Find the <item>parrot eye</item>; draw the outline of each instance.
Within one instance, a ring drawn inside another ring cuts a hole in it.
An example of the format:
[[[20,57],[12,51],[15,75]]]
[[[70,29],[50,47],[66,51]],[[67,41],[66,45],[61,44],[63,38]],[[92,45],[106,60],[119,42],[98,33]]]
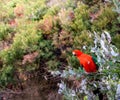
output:
[[[73,55],[76,56],[75,52],[72,52]]]

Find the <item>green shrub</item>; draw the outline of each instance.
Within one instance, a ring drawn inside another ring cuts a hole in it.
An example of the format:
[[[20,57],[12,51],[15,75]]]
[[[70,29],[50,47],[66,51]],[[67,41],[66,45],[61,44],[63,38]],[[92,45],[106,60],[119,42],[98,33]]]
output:
[[[4,24],[0,24],[0,41],[3,40],[7,39],[8,38],[12,35],[13,29],[9,27],[9,26]]]
[[[43,20],[40,20],[38,26],[37,25],[37,30],[43,31],[41,32],[44,34],[48,34],[52,33],[52,29],[54,26],[54,22],[57,20],[54,20],[54,17],[50,15],[48,16],[44,16]]]
[[[51,69],[55,70],[58,66],[59,62],[58,63],[57,59],[54,54],[54,46],[52,45],[52,41],[48,39],[48,40],[45,39],[45,35],[41,34],[41,38],[39,40],[39,44],[38,42],[39,47],[39,51],[40,53],[39,57],[40,63],[40,68],[41,66],[48,67],[51,71]]]
[[[120,35],[118,34],[116,34],[113,38],[113,42],[119,50],[120,53]]]
[[[0,9],[1,7],[0,14],[1,12],[0,19],[0,41],[10,43],[8,48],[6,48],[0,51],[0,61],[2,61],[3,65],[1,66],[1,70],[3,70],[0,77],[3,82],[3,83],[0,84],[5,84],[9,82],[7,80],[3,81],[6,76],[5,68],[7,69],[11,68],[11,70],[13,65],[16,69],[14,70],[20,70],[23,68],[24,71],[33,70],[34,70],[39,67],[45,67],[51,70],[56,70],[57,68],[69,65],[73,66],[73,68],[79,68],[75,65],[80,66],[78,61],[72,56],[71,55],[72,50],[77,48],[82,50],[85,52],[89,53],[90,49],[91,48],[88,47],[93,45],[93,35],[91,31],[97,31],[95,30],[101,31],[104,29],[110,31],[113,37],[113,44],[114,42],[119,49],[119,35],[115,35],[119,32],[119,27],[118,29],[119,24],[117,19],[119,12],[117,15],[117,13],[112,11],[113,4],[107,3],[102,3],[101,1],[95,0],[81,0],[81,2],[78,1],[80,0],[66,0],[63,2],[55,3],[51,1],[53,0],[35,0],[37,1],[31,0],[14,0],[8,1],[0,1]],[[25,57],[25,56],[32,57],[33,52],[34,53],[37,52],[38,54],[36,58],[30,63],[30,62],[26,60],[27,63],[23,64],[22,63]],[[90,12],[96,12],[96,9],[98,12],[94,14],[96,17],[97,13],[98,15],[92,22]],[[11,27],[10,23],[11,19],[16,21],[16,26],[15,27]],[[17,16],[17,14],[22,11],[23,15],[22,17]],[[49,3],[54,3],[50,5],[49,4]],[[15,13],[15,11],[16,7],[17,9]],[[9,71],[12,75],[12,70],[11,72]],[[101,12],[99,15],[99,11]],[[20,66],[24,66],[24,69],[23,67]],[[118,12],[118,8],[117,11]]]
[[[6,21],[7,20],[12,17],[14,17],[14,13],[13,10],[15,8],[12,7],[10,2],[4,3],[6,2],[0,1],[0,7],[1,11],[0,9],[1,16],[0,14],[0,20],[4,21],[5,23]]]
[[[82,0],[82,2],[88,5],[94,5],[100,3],[100,1],[98,0]]]
[[[92,37],[94,37],[92,36],[92,33],[87,31],[82,31],[81,33],[77,33],[76,36],[74,36],[74,43],[73,43],[74,48],[78,48],[78,49],[83,50],[83,47],[86,47],[88,50],[89,48],[87,48],[88,46],[93,45],[93,40]],[[89,50],[88,51],[89,51]]]
[[[101,8],[102,10],[101,14],[98,16],[97,20],[94,20],[93,22],[92,29],[94,30],[98,30],[96,29],[100,30],[105,29],[111,30],[113,25],[114,25],[114,21],[116,21],[117,14],[114,12],[113,12],[111,7],[107,7],[107,5],[105,8]]]
[[[118,13],[119,15],[120,13],[120,4],[119,0],[112,0],[114,4],[115,8],[112,10]],[[120,16],[118,16],[118,20],[120,24]]]
[[[10,83],[14,81],[13,76],[14,78],[14,70],[13,66],[9,65],[10,66],[5,66],[1,69],[3,70],[0,70],[0,86],[3,87],[7,85],[9,84],[7,83]]]
[[[27,11],[30,12],[30,16],[29,14],[30,17],[29,18],[33,20],[38,20],[42,19],[42,18],[47,12],[48,8],[46,4],[46,0],[40,0],[42,1],[38,1],[34,3],[33,2],[34,6],[32,5],[30,5],[34,7],[29,9],[31,9],[32,10],[32,14],[31,11]]]
[[[10,49],[4,50],[0,52],[0,57],[2,60],[4,64],[13,64],[18,60],[16,59],[20,59],[22,57],[23,53],[23,51],[18,48],[19,49],[15,48],[17,49]]]
[[[80,67],[80,63],[78,59],[74,56],[71,54],[70,54],[67,59],[68,63],[68,65],[74,67],[72,68],[76,68],[76,69]]]
[[[53,16],[57,14],[59,12],[60,8],[61,7],[55,6],[50,7],[47,11],[46,10],[45,16],[49,16],[49,15]]]
[[[80,32],[84,30],[88,30],[90,27],[89,15],[89,11],[88,8],[89,10],[88,6],[82,3],[78,3],[78,5],[76,9],[74,9],[74,15],[75,17],[72,24],[71,25],[71,29],[75,32]]]
[[[14,64],[14,63],[17,59],[21,59],[23,55],[23,54],[31,52],[37,50],[38,48],[37,43],[38,45],[39,36],[36,32],[31,25],[29,26],[30,25],[26,26],[26,28],[27,30],[22,29],[21,31],[20,29],[20,33],[16,33],[14,39],[13,38],[13,42],[10,47],[10,48],[3,50],[0,52],[0,56],[4,63],[10,64]]]
[[[68,66],[61,74],[61,72],[54,72],[53,75],[57,75],[57,73],[63,78],[65,78],[66,79],[60,82],[62,83],[58,84],[59,86],[59,88],[58,93],[63,94],[64,99],[68,99],[72,100],[76,99],[78,100],[82,98],[86,99],[97,100],[98,100],[98,95],[96,95],[93,93],[92,92],[97,89],[99,88],[101,93],[106,97],[111,100],[113,100],[115,99],[117,84],[119,84],[120,74],[120,70],[118,70],[120,65],[119,62],[119,54],[117,48],[113,45],[111,43],[111,38],[109,33],[105,31],[105,32],[102,33],[101,36],[95,32],[94,37],[94,43],[95,43],[94,47],[90,47],[93,54],[94,52],[100,65],[99,68],[99,73],[88,73],[86,74],[80,67],[76,62],[76,67],[72,66]],[[75,64],[75,58],[71,56],[71,61],[74,61]],[[71,63],[70,65],[72,65]]]

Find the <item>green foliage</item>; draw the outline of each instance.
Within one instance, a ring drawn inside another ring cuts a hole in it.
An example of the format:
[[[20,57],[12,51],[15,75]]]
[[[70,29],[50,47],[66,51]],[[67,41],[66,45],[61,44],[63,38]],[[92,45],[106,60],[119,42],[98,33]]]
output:
[[[74,13],[72,8],[64,9],[66,8],[61,8],[58,14],[58,16],[60,23],[61,27],[65,29],[67,28],[67,31],[68,29],[72,23],[72,22],[74,18]]]
[[[77,48],[81,50],[83,49],[83,46],[87,46],[86,47],[93,44],[92,34],[90,32],[86,31],[82,31],[81,33],[77,33],[75,37],[74,35],[74,43],[73,44],[74,48]],[[88,48],[87,47],[87,49],[88,49]]]
[[[74,11],[75,18],[72,24],[71,25],[72,30],[74,30],[76,32],[81,32],[81,31],[89,29],[90,22],[89,21],[89,12],[88,8],[89,10],[88,6],[82,3],[78,3],[76,10],[75,8]]]
[[[36,33],[34,28],[27,26],[29,27],[25,27],[29,29],[25,30],[21,30],[21,32],[20,33],[16,33],[16,35],[14,39],[14,41],[12,47],[15,48],[20,48],[24,50],[25,50],[29,49],[27,50],[32,51],[36,50],[38,41],[39,39],[39,35]]]
[[[33,16],[32,14],[32,19],[34,20],[38,20],[42,18],[45,14],[47,9],[46,6],[42,6],[39,8],[37,8],[36,13],[35,11]]]
[[[101,92],[105,97],[105,94],[107,98],[111,100],[115,99],[116,91],[116,87],[118,83],[119,85],[120,74],[120,70],[118,70],[120,65],[119,60],[120,59],[119,54],[117,48],[113,45],[111,43],[111,38],[109,33],[105,31],[105,32],[100,35],[102,36],[100,36],[95,32],[94,36],[95,36],[94,40],[95,46],[93,47],[91,47],[91,51],[97,56],[97,59],[99,63],[99,74],[98,72],[94,73],[87,73],[87,74],[80,69],[79,65],[76,64],[76,68],[71,68],[74,66],[70,66],[65,69],[67,70],[65,70],[61,73],[61,77],[67,79],[65,80],[69,80],[67,82],[65,81],[61,81],[60,85],[59,83],[59,88],[58,93],[63,94],[65,99],[68,100],[68,99],[73,100],[77,98],[77,100],[82,99],[80,98],[85,98],[93,100],[98,100],[98,95],[96,95],[93,93],[92,92],[97,89],[99,88]],[[75,59],[71,55],[71,61]]]
[[[90,31],[97,31],[95,30],[101,31],[104,29],[110,31],[113,37],[113,43],[115,43],[118,48],[120,48],[119,43],[119,34],[116,34],[120,31],[118,27],[119,25],[117,18],[119,13],[118,8],[118,3],[114,2],[118,14],[112,10],[113,4],[107,3],[103,3],[97,0],[81,0],[81,2],[78,0],[61,0],[56,3],[51,0],[35,0],[37,1],[31,0],[8,0],[6,1],[0,1],[0,37],[0,41],[8,43],[8,48],[3,48],[0,52],[0,60],[3,64],[1,67],[2,74],[1,72],[0,80],[2,80],[0,84],[7,85],[10,81],[5,77],[8,77],[6,71],[12,75],[12,70],[14,65],[16,71],[23,69],[22,68],[26,71],[34,70],[40,67],[45,67],[51,70],[57,70],[58,67],[70,65],[74,68],[80,66],[76,58],[71,55],[72,50],[77,48],[82,50],[85,52],[90,53],[90,46],[93,46],[93,33]],[[29,63],[29,62],[22,64],[26,55],[30,60],[30,58],[34,52],[39,53],[36,60],[33,56],[33,62]],[[12,26],[10,23],[11,20],[15,20],[15,27],[10,27]],[[91,17],[91,12],[95,12],[97,8],[98,13],[93,14],[93,20]],[[120,71],[111,69],[111,73],[117,73]],[[19,13],[24,14],[20,18]],[[106,73],[110,73],[109,72],[105,70]],[[119,69],[116,66],[115,69]],[[96,3],[98,4],[96,7]],[[20,66],[25,66],[23,67]]]
[[[116,87],[118,83],[120,78],[120,73],[119,75],[120,71],[117,69],[119,69],[120,63],[119,63],[120,61],[119,52],[117,48],[112,44],[111,43],[110,34],[109,36],[107,32],[106,31],[104,35],[104,33],[101,34],[101,38],[98,37],[96,33],[95,36],[97,38],[95,43],[95,47],[97,47],[93,49],[94,53],[98,56],[96,57],[99,58],[99,62],[101,66],[100,68],[102,73],[104,74],[102,75],[101,75],[104,79],[104,81],[108,82],[107,85],[109,85],[111,87],[109,91],[108,92],[109,97],[107,98],[111,99],[115,99],[116,91]],[[98,45],[100,44],[100,46]],[[100,43],[99,42],[100,40]]]
[[[39,40],[39,45],[38,43],[40,54],[39,56],[40,60],[40,66],[44,66],[43,65],[45,66],[46,65],[50,68],[48,69],[52,69],[54,70],[58,67],[59,63],[59,60],[58,62],[55,56],[53,51],[54,49],[54,48],[52,44],[52,41],[48,39],[48,40],[45,39],[45,35],[44,35],[40,33],[41,37]]]
[[[67,8],[75,8],[76,4],[76,1],[72,0],[65,0],[68,1],[64,3],[64,6]]]
[[[36,32],[35,34],[35,30],[29,26],[26,27],[26,28],[28,27],[27,31],[22,30],[21,33],[16,33],[14,40],[13,38],[13,43],[10,48],[3,50],[0,52],[0,56],[4,63],[7,64],[14,64],[16,60],[21,59],[22,59],[22,57],[24,53],[28,53],[34,51],[38,48],[37,45],[39,38],[39,36]]]
[[[0,86],[3,86],[1,87],[8,85],[6,84],[10,83],[14,81],[13,79],[14,75],[13,77],[14,71],[14,70],[13,66],[10,65],[6,67],[5,66],[1,69],[3,70],[0,70]]]
[[[10,2],[6,3],[2,1],[0,1],[0,10],[1,8],[0,13],[1,13],[0,16],[0,20],[4,21],[5,23],[7,19],[8,21],[8,19],[13,17],[14,16],[13,11],[13,6],[12,8]]]
[[[115,8],[114,11],[116,11],[119,15],[120,13],[120,4],[119,0],[112,0],[114,4]],[[120,16],[118,16],[118,20],[120,24]]]
[[[3,40],[7,39],[7,38],[11,36],[9,35],[11,35],[13,31],[9,26],[2,23],[0,25],[0,41]]]
[[[53,6],[49,8],[45,14],[45,16],[49,16],[50,14],[52,16],[57,14],[60,9],[61,8],[57,6]]]
[[[51,41],[49,40],[45,41],[47,40],[40,40],[39,44],[40,48],[40,56],[45,60],[46,59],[50,59],[52,56],[52,52],[51,51],[53,48],[49,45],[51,45]]]
[[[57,23],[57,19],[53,16],[49,15],[45,15],[47,16],[44,16],[43,20],[40,20],[38,26],[37,25],[37,30],[43,31],[41,32],[44,34],[49,34],[54,32],[54,28],[55,28]]]
[[[100,2],[100,0],[82,0],[83,2],[84,3],[88,5],[92,5],[96,4]]]
[[[116,21],[117,14],[114,12],[113,12],[111,7],[106,7],[104,8],[100,8],[102,9],[102,13],[100,15],[97,19],[98,20],[94,20],[93,23],[92,29],[95,30],[97,29],[100,30],[108,28],[110,31],[112,27],[110,26],[115,24],[112,22]]]
[[[47,61],[46,64],[50,70],[57,70],[60,65],[60,62],[58,60],[54,59],[53,60],[51,59]],[[53,66],[53,64],[54,64],[54,65]]]
[[[117,46],[115,47],[120,48],[120,36],[119,34],[115,34],[117,35],[113,37],[113,43]],[[120,50],[119,48],[119,53],[120,51]]]
[[[4,50],[0,52],[0,56],[4,64],[14,64],[16,60],[21,58],[23,54],[23,51],[18,48],[19,49],[15,48],[17,49],[10,49]]]
[[[74,68],[75,68],[78,67],[76,68],[80,67],[80,63],[76,57],[71,55],[68,57],[68,64]]]
[[[40,0],[42,1],[38,1],[34,3],[34,8],[33,6],[34,12],[31,13],[30,18],[30,19],[34,20],[38,20],[42,19],[42,18],[47,12],[48,8],[46,4],[45,5],[46,1],[47,0]]]

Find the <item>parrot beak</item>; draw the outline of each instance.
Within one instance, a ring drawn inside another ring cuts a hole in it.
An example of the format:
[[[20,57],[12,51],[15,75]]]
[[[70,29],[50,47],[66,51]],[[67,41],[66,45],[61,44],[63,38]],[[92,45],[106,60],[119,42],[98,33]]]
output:
[[[73,55],[76,56],[75,52],[72,52]]]

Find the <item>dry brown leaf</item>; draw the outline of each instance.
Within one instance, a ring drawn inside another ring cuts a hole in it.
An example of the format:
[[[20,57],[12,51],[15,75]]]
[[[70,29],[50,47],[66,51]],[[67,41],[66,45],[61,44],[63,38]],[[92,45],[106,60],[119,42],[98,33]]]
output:
[[[22,17],[24,14],[24,9],[23,5],[18,5],[20,6],[16,6],[14,10],[14,12],[15,16],[20,17]]]
[[[94,13],[90,13],[89,17],[90,16],[91,17],[91,21],[93,21],[97,19],[102,13],[103,9],[100,9],[98,12]]]
[[[32,63],[38,55],[40,53],[36,52],[32,52],[34,53],[28,54],[23,56],[23,60],[22,63],[23,65],[27,63],[28,61],[28,63]]]
[[[54,17],[50,16],[46,18],[45,17],[43,21],[39,23],[38,28],[39,29],[43,30],[43,32],[44,30],[46,34],[49,34],[51,32],[53,25],[53,18]]]
[[[10,26],[11,27],[16,27],[17,25],[16,19],[13,19],[8,22],[8,23]]]

